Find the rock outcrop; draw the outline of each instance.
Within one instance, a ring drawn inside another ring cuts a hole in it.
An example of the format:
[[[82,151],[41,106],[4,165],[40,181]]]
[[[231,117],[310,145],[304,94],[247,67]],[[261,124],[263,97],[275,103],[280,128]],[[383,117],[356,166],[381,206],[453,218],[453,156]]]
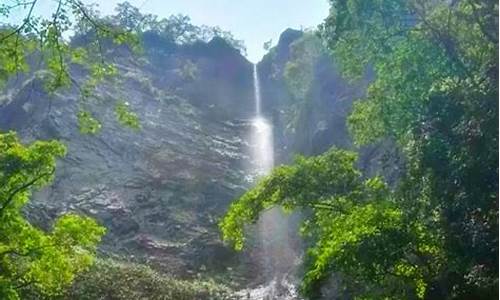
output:
[[[302,105],[299,106],[296,112],[296,121],[291,127],[286,122],[287,108],[294,104],[293,94],[288,90],[284,73],[287,64],[293,60],[292,53],[293,44],[305,36],[302,31],[287,29],[281,34],[278,44],[263,59],[259,64],[260,77],[262,82],[262,93],[265,105],[265,110],[272,118],[276,128],[276,134],[281,157],[283,161],[289,161],[290,154],[299,153],[307,155],[321,154],[333,145],[344,148],[352,148],[352,142],[347,131],[346,120],[354,100],[363,96],[369,79],[363,79],[353,84],[342,78],[331,56],[325,53],[314,59],[311,82]]]

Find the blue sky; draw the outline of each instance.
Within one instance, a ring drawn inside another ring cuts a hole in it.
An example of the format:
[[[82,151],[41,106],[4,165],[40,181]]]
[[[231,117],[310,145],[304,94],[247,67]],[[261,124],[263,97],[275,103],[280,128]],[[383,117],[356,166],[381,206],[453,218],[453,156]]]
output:
[[[247,50],[248,59],[254,62],[260,60],[264,53],[263,43],[271,39],[276,43],[280,33],[289,27],[298,29],[302,27],[306,28],[318,26],[327,15],[329,7],[327,0],[174,0],[128,0],[132,5],[139,7],[141,11],[154,14],[163,17],[179,13],[188,15],[194,24],[203,25],[218,26],[233,33],[237,39],[244,40]],[[125,0],[82,0],[86,3],[98,3],[101,14],[112,14],[115,6]],[[39,11],[52,11],[54,0],[39,0],[37,4]],[[9,0],[0,0],[1,4]]]

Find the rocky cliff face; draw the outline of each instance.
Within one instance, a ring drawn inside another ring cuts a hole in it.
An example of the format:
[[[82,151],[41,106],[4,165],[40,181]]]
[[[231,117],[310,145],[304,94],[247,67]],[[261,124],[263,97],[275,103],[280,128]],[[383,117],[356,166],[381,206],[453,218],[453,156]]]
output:
[[[286,109],[293,104],[293,97],[287,87],[284,73],[286,66],[292,59],[292,50],[293,44],[303,37],[304,33],[298,30],[288,29],[281,34],[278,45],[267,54],[259,64],[259,69],[261,74],[264,109],[272,118],[275,125],[278,142],[279,153],[284,161],[289,160],[289,155],[295,153],[302,153],[308,155],[320,154],[333,145],[344,148],[352,148],[352,143],[347,131],[346,120],[354,100],[363,96],[368,82],[368,77],[355,83],[350,83],[342,78],[332,58],[326,53],[319,56],[313,62],[313,76],[311,85],[305,95],[304,104],[300,106],[297,112],[297,120],[294,125],[288,127],[285,120]]]
[[[204,268],[220,269],[229,264],[232,253],[221,244],[217,227],[217,219],[225,210],[231,200],[245,190],[243,166],[246,162],[244,137],[246,129],[245,118],[253,111],[252,66],[244,57],[220,39],[188,46],[178,46],[155,44],[154,37],[145,36],[145,56],[136,58],[125,52],[113,54],[120,71],[118,77],[99,86],[94,100],[87,104],[91,111],[102,123],[102,130],[96,135],[83,135],[78,130],[77,113],[81,104],[78,89],[62,90],[50,95],[45,92],[42,83],[36,76],[23,78],[4,93],[5,98],[0,110],[0,130],[15,130],[27,141],[35,139],[59,139],[68,146],[68,154],[58,165],[55,182],[48,188],[36,194],[27,211],[31,218],[46,227],[54,217],[66,211],[77,211],[94,217],[109,229],[100,250],[107,255],[119,255],[135,261],[146,262],[158,269],[180,275],[188,275]],[[126,128],[116,122],[114,104],[118,100],[125,101],[138,115],[143,129],[136,131]],[[80,82],[83,76],[75,69],[75,78]]]
[[[302,104],[297,107],[295,124],[291,126],[287,123],[287,108],[295,105],[293,96],[286,84],[285,71],[287,64],[294,60],[292,50],[295,44],[305,37],[302,31],[287,29],[281,34],[278,44],[263,59],[258,65],[262,84],[262,95],[265,113],[272,119],[275,127],[275,150],[279,162],[289,162],[295,154],[314,155],[322,153],[333,146],[359,151],[358,165],[368,176],[383,175],[393,184],[399,176],[399,170],[396,166],[388,169],[387,165],[397,166],[401,165],[399,153],[390,141],[385,141],[377,144],[359,148],[355,147],[347,128],[347,119],[351,111],[353,102],[364,97],[368,86],[373,78],[372,72],[369,68],[361,79],[354,81],[349,81],[342,77],[334,59],[326,49],[312,61],[312,78]]]

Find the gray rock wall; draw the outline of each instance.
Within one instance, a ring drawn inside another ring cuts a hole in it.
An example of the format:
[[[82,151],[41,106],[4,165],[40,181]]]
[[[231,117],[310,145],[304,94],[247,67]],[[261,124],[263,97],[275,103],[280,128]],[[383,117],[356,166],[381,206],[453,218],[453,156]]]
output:
[[[232,200],[246,189],[244,169],[247,159],[244,139],[249,108],[253,108],[253,92],[250,62],[221,40],[215,39],[211,42],[185,46],[146,48],[144,57],[134,57],[126,52],[115,51],[113,59],[117,62],[120,73],[118,77],[99,86],[93,99],[89,99],[86,106],[102,123],[102,130],[96,135],[83,135],[78,131],[77,114],[81,103],[78,89],[60,90],[50,96],[44,91],[43,83],[32,74],[22,78],[4,93],[9,96],[0,107],[0,130],[16,130],[26,142],[36,139],[59,139],[68,146],[68,155],[59,162],[54,184],[36,194],[26,211],[32,220],[46,228],[56,216],[67,211],[76,211],[94,217],[108,229],[101,248],[104,255],[119,255],[131,260],[148,263],[155,268],[180,275],[189,275],[198,272],[200,268],[222,270],[233,263],[234,253],[222,245],[217,227],[217,221]],[[115,101],[126,101],[139,117],[142,129],[137,131],[121,126],[116,120],[114,108]],[[196,67],[195,78],[183,78],[182,69],[188,63]],[[75,68],[72,72],[78,82],[83,82],[83,73]]]

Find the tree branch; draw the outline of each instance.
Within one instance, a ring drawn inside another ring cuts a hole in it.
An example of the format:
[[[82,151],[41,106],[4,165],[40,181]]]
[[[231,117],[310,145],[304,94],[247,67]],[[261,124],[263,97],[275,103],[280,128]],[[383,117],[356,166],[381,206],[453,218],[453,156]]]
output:
[[[6,208],[13,200],[16,195],[20,192],[24,190],[25,190],[33,185],[39,180],[46,176],[50,176],[54,173],[55,169],[53,168],[50,172],[46,173],[43,173],[22,185],[16,188],[11,192],[9,192],[10,195],[8,196],[6,200],[0,208],[0,217]]]
[[[16,34],[19,34],[22,29],[27,25],[28,25],[35,6],[38,0],[34,0],[31,4],[31,6],[28,13],[23,22],[20,26],[10,33],[0,39],[0,44],[7,39]]]
[[[55,244],[47,244],[49,245],[45,245],[37,247],[30,249],[25,252],[21,252],[15,249],[11,249],[0,252],[0,257],[4,256],[5,255],[13,254],[18,256],[22,256],[24,257],[29,256],[34,252],[38,250],[46,249],[48,248],[55,247]]]

